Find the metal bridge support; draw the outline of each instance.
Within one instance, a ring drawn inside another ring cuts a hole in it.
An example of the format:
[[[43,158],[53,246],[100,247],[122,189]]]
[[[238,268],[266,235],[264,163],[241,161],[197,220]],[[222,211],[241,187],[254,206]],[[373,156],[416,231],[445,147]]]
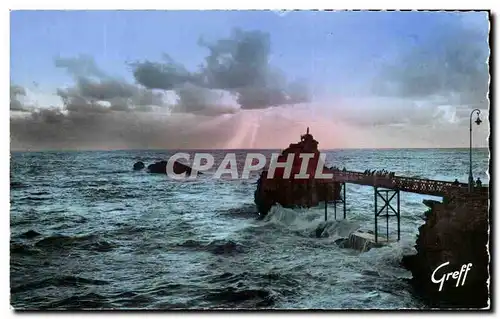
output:
[[[342,202],[343,206],[343,218],[346,219],[346,183],[341,183],[342,191],[341,199],[339,200],[334,200],[334,217],[336,221],[337,213],[337,202]],[[325,200],[324,209],[325,217],[325,221],[327,221],[327,200]],[[325,199],[327,198],[326,195],[327,195],[325,192]]]
[[[400,190],[394,190],[384,189],[380,190],[376,187],[374,187],[374,202],[375,224],[375,242],[378,243],[378,219],[381,215],[386,217],[386,238],[389,242],[389,216],[396,216],[397,220],[397,228],[398,242],[400,239]],[[379,196],[382,199],[383,203],[382,207],[379,210],[377,200]],[[396,209],[391,205],[391,201],[395,198],[396,197],[397,204]],[[385,208],[385,214],[382,214],[384,211]]]
[[[341,202],[343,205],[343,219],[346,219],[346,184],[345,182],[340,184],[342,188],[342,192],[341,199],[339,200],[334,200],[334,213],[335,219],[336,221],[337,211],[337,202]]]

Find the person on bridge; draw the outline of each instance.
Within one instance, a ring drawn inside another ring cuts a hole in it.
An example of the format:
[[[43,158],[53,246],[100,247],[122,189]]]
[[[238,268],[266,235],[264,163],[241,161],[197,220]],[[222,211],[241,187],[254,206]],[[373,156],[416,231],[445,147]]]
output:
[[[456,180],[455,178],[455,182],[454,180],[453,185],[458,186],[460,185],[460,183],[457,178]]]
[[[476,181],[476,187],[478,187],[478,188],[482,187],[482,182],[479,177],[478,177]]]

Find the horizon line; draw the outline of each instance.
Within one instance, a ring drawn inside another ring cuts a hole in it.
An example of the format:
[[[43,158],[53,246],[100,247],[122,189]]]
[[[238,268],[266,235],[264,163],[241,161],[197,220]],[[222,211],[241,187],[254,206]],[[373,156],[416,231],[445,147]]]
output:
[[[33,149],[10,149],[10,153],[19,153],[23,152],[27,153],[46,152],[108,152],[131,151],[204,151],[249,151],[253,150],[270,151],[282,150],[285,148],[148,148],[140,149],[136,148],[124,149],[49,149],[41,149],[37,150]],[[355,147],[333,148],[317,149],[321,152],[330,151],[355,150],[402,150],[409,149],[413,150],[452,149],[470,149],[467,147],[450,146],[452,147]],[[481,146],[479,147],[472,147],[472,149],[490,149],[490,146]]]

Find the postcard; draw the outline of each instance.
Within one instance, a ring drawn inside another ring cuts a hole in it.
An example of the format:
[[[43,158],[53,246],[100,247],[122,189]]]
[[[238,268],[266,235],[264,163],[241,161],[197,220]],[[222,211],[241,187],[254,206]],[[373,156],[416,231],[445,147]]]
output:
[[[31,310],[338,310],[396,310],[491,309],[490,158],[490,11],[237,11],[11,11],[10,156],[10,304],[16,311]]]

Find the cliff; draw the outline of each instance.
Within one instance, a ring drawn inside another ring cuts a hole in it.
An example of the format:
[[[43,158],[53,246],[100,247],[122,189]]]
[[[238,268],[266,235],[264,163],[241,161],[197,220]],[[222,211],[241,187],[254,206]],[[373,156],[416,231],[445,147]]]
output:
[[[463,194],[443,203],[425,203],[432,207],[425,213],[426,221],[419,229],[416,245],[417,254],[403,257],[402,265],[413,273],[412,283],[415,290],[426,302],[430,307],[451,308],[482,308],[488,306],[489,291],[487,282],[489,277],[488,270],[489,263],[488,246],[488,196],[486,192]],[[458,273],[461,269],[465,270],[468,264],[472,264],[468,272]],[[448,276],[447,273],[458,271],[455,275]],[[436,283],[431,280],[434,271],[434,278]],[[442,280],[443,284],[441,291],[439,291]],[[443,265],[446,261],[450,264]]]

